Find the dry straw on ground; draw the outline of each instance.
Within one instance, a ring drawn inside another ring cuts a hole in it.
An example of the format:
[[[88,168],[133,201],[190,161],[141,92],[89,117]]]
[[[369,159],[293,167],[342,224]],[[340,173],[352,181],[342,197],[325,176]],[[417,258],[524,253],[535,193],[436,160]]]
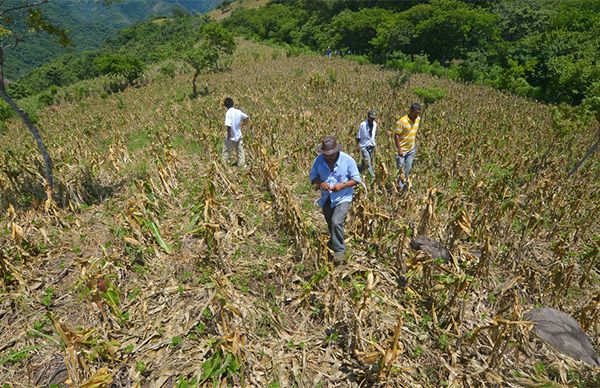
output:
[[[205,78],[210,94],[190,101],[188,73],[168,79],[152,74],[147,85],[104,98],[91,97],[42,112],[39,124],[55,162],[60,186],[53,203],[45,203],[40,164],[28,135],[15,121],[0,136],[0,195],[1,201],[0,270],[3,276],[0,306],[0,380],[12,386],[46,385],[67,380],[74,386],[194,386],[190,383],[241,386],[527,386],[598,383],[598,370],[557,354],[530,334],[531,327],[522,314],[534,306],[553,306],[574,316],[598,346],[599,276],[598,259],[600,162],[594,158],[571,180],[565,174],[592,139],[592,132],[583,128],[556,136],[547,107],[485,88],[415,74],[403,85],[394,72],[342,60],[313,57],[287,57],[282,50],[241,42],[232,70]],[[378,110],[380,128],[376,182],[358,190],[346,228],[352,256],[347,264],[335,268],[326,260],[324,223],[307,180],[315,145],[324,134],[336,134],[349,152],[355,155],[354,136],[369,107]],[[396,191],[391,132],[394,122],[417,97],[411,92],[416,86],[446,89],[446,98],[425,107],[411,190],[406,196]],[[253,119],[245,132],[249,169],[245,171],[221,164],[218,155],[224,133],[222,99],[229,94]],[[415,233],[433,238],[449,247],[453,260],[438,260],[408,247]]]

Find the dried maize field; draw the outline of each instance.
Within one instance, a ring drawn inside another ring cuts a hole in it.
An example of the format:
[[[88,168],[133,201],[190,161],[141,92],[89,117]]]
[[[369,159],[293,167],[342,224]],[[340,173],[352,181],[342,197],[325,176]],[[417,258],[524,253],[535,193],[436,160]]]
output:
[[[595,139],[595,128],[556,128],[547,106],[489,89],[418,74],[404,80],[398,73],[341,59],[288,55],[281,49],[241,41],[231,70],[207,76],[200,83],[209,93],[190,100],[191,72],[182,70],[172,79],[151,71],[145,85],[107,96],[90,96],[76,103],[53,106],[40,113],[38,125],[54,160],[57,185],[52,201],[46,201],[42,163],[29,132],[18,121],[11,121],[0,135],[0,382],[15,387],[62,385],[89,387],[114,386],[187,387],[200,386],[309,387],[362,386],[431,387],[600,385],[600,370],[560,354],[534,336],[523,314],[534,307],[550,306],[574,316],[598,349],[600,342],[600,268],[599,245],[600,162],[594,156],[571,178],[566,174]],[[346,264],[336,267],[326,259],[326,227],[307,177],[319,140],[326,134],[336,134],[349,154],[358,157],[354,137],[369,107],[378,111],[379,131],[375,179],[357,190],[346,227],[350,256]],[[405,114],[419,87],[443,89],[447,96],[424,107],[410,191],[397,192],[392,131],[396,119]],[[224,135],[222,100],[229,94],[252,119],[244,131],[248,169],[223,164],[219,157]],[[447,262],[410,249],[411,238],[422,235],[441,241],[453,255]]]

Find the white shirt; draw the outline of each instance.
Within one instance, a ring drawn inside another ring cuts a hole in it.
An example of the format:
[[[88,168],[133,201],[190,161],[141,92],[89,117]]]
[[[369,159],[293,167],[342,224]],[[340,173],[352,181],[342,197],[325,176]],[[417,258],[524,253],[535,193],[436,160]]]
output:
[[[357,139],[359,140],[359,147],[363,148],[369,146],[376,146],[375,137],[377,128],[377,124],[374,120],[373,123],[372,136],[369,132],[368,120],[364,120],[360,125],[357,135]]]
[[[228,140],[238,141],[242,138],[242,134],[240,126],[241,122],[245,119],[250,117],[240,110],[232,107],[227,110],[225,117],[225,123],[224,121],[225,126],[231,127],[231,136]]]

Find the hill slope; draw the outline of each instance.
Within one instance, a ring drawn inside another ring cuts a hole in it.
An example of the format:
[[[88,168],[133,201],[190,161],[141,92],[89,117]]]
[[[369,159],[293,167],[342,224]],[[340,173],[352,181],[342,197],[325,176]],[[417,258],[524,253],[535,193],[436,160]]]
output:
[[[119,2],[106,6],[95,0],[69,0],[65,1],[52,1],[41,8],[50,21],[68,31],[73,41],[73,47],[63,47],[52,37],[42,34],[22,42],[14,49],[9,51],[6,60],[6,74],[9,79],[16,79],[35,68],[67,53],[94,49],[98,47],[107,39],[114,36],[115,32],[121,29],[156,16],[171,16],[173,11],[177,9],[192,13],[203,13],[217,6],[221,0],[205,0],[201,1],[185,0],[130,0]]]
[[[564,174],[594,137],[582,128],[552,133],[548,107],[489,89],[415,74],[405,83],[393,72],[349,61],[310,57],[286,57],[282,50],[241,42],[232,70],[205,78],[210,95],[189,101],[190,73],[171,79],[152,74],[148,85],[104,98],[90,97],[75,104],[53,107],[40,114],[39,125],[55,160],[62,208],[51,206],[44,213],[38,157],[28,133],[15,121],[0,136],[0,178],[1,200],[0,267],[3,277],[0,341],[0,380],[16,386],[57,383],[69,378],[76,385],[92,379],[122,385],[134,382],[159,386],[227,379],[229,385],[280,386],[372,385],[377,382],[397,386],[488,385],[515,386],[556,383],[598,385],[598,370],[559,357],[529,334],[521,314],[535,305],[555,306],[575,316],[599,346],[598,307],[598,204],[600,162],[592,160],[569,182]],[[307,177],[319,137],[334,133],[352,155],[356,128],[369,107],[377,110],[381,118],[376,183],[358,191],[346,229],[352,255],[347,264],[332,269],[324,260],[324,223]],[[424,109],[412,190],[405,197],[396,192],[390,129],[415,96],[417,86],[445,89],[448,96]],[[218,161],[223,134],[222,98],[231,94],[253,120],[245,132],[249,169],[242,171]],[[425,234],[448,244],[455,262],[442,263],[408,249],[412,234]]]

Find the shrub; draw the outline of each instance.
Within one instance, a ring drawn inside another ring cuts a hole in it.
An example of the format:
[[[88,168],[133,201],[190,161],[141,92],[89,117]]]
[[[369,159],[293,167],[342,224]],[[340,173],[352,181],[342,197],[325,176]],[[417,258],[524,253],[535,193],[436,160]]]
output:
[[[447,91],[435,88],[422,88],[418,87],[412,90],[418,96],[420,97],[425,104],[431,104],[443,98],[447,95]]]
[[[170,62],[163,65],[159,68],[159,73],[163,75],[172,79],[174,78],[176,71],[175,65],[171,62]]]
[[[8,119],[12,117],[14,117],[15,113],[13,109],[3,100],[0,100],[0,121],[3,122]]]
[[[50,92],[45,92],[38,95],[38,102],[43,106],[49,106],[53,104],[54,102],[54,97],[52,93]]]
[[[108,54],[96,58],[94,62],[98,67],[102,74],[115,76],[124,77],[127,81],[130,84],[139,77],[141,77],[145,69],[142,60],[136,57],[130,55],[116,54]]]
[[[15,99],[20,99],[25,97],[31,94],[31,91],[26,87],[20,83],[18,82],[11,82],[11,83],[7,85],[7,91],[10,96]]]
[[[347,55],[346,58],[347,58],[362,65],[368,64],[370,63],[369,59],[366,56],[362,55]]]

